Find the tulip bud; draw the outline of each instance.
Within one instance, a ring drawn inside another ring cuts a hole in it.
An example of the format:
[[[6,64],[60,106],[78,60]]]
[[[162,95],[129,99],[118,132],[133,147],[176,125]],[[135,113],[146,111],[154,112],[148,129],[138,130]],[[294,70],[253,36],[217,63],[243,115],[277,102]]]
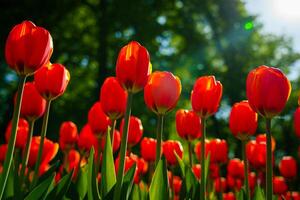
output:
[[[6,144],[1,144],[0,147],[0,153],[1,151],[0,156],[0,164],[4,162],[5,160],[7,149],[8,145]]]
[[[187,140],[193,140],[198,138],[201,137],[201,122],[200,124],[201,119],[199,117],[195,112],[181,109],[176,112],[176,129],[179,136]]]
[[[139,118],[132,116],[131,115],[129,121],[128,138],[128,143],[130,146],[134,146],[135,145],[139,142],[142,137],[143,133],[143,128],[141,120]],[[121,137],[123,133],[124,119],[121,122],[120,129]]]
[[[106,135],[107,131],[108,128],[111,123],[111,122],[108,116],[103,112],[102,107],[100,102],[96,102],[91,108],[89,111],[88,116],[88,122],[93,132],[96,136],[101,138],[102,137]]]
[[[295,159],[293,157],[289,156],[284,156],[280,162],[279,165],[279,170],[281,175],[286,178],[289,179],[295,178],[297,175],[297,163]]]
[[[156,143],[157,143],[155,139],[151,138],[144,137],[141,141],[140,146],[141,155],[146,161],[150,162],[154,162],[156,157]]]
[[[175,153],[181,158],[183,157],[183,148],[180,142],[178,141],[170,140],[163,142],[163,148],[162,146],[164,157],[165,155],[168,164],[171,165],[176,165],[178,163],[176,158]]]
[[[236,179],[243,179],[244,177],[244,162],[237,158],[233,158],[235,159],[231,159],[228,164],[227,169],[228,175],[229,175]]]
[[[115,129],[114,131],[114,135],[113,148],[113,153],[114,153],[120,148],[121,140],[121,136],[119,131]],[[103,138],[101,142],[101,146],[102,150],[104,150],[106,142],[106,138],[107,137]]]
[[[230,192],[226,193],[223,193],[223,200],[236,200],[234,193]]]
[[[271,67],[261,66],[249,72],[247,79],[246,88],[247,97],[250,105],[254,111],[267,118],[271,118],[279,114],[283,109],[290,95],[291,91],[291,85],[289,81],[286,76],[282,73],[280,69]]]
[[[28,122],[24,119],[20,118],[19,121],[17,129],[16,144],[15,144],[17,148],[19,148],[23,149],[25,147],[28,135],[29,130],[29,126]],[[8,144],[11,135],[12,123],[11,121],[10,121],[6,129],[5,136],[6,141]]]
[[[116,76],[119,81],[122,85],[125,90],[135,93],[143,89],[147,83],[149,75],[151,74],[152,68],[150,61],[150,57],[146,48],[142,46],[136,41],[132,41],[121,49],[119,53],[116,65]]]
[[[161,114],[161,115],[165,114],[171,110],[175,107],[179,98],[181,91],[181,86],[180,79],[176,76],[169,72],[161,72],[157,71],[157,72],[152,73],[146,86],[145,85],[144,94],[144,99],[147,106],[150,109],[157,114]]]
[[[284,178],[279,176],[275,176],[274,178],[273,176],[273,188],[274,194],[281,195],[285,194],[287,192],[288,188],[287,184],[286,183]]]
[[[45,29],[37,26],[30,21],[23,21],[22,23],[18,24],[13,28],[9,34],[6,42],[5,51],[5,57],[9,67],[16,71],[20,75],[30,75],[32,74],[45,64],[48,63],[53,51],[53,45],[52,38],[49,32]]]
[[[67,122],[63,122],[60,127],[59,138],[59,144],[61,149],[63,150],[67,150],[73,148],[76,143],[77,143],[78,137],[78,132],[76,124],[71,121],[65,121]]]
[[[224,177],[220,177],[214,180],[214,185],[215,191],[219,193],[219,192],[224,193],[222,192],[226,191],[227,183],[225,178]]]
[[[89,152],[92,147],[97,150],[98,144],[98,140],[94,135],[89,125],[90,124],[86,124],[81,130],[79,135],[78,144],[78,148],[81,150]]]

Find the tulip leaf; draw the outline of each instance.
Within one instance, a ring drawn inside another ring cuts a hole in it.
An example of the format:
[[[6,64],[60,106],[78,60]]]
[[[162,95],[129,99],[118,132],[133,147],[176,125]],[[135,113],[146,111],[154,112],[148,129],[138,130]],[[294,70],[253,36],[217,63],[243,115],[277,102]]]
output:
[[[168,180],[167,171],[166,161],[164,157],[162,157],[158,163],[153,176],[149,190],[149,194],[150,200],[164,200],[169,198],[168,184]]]
[[[205,160],[205,179],[207,183],[208,177],[207,179],[209,171],[210,157],[210,153],[208,153],[208,155],[206,159]]]
[[[5,188],[4,195],[5,198],[13,197],[14,195],[14,173],[15,175],[14,167],[12,166],[9,173],[6,186]]]
[[[57,199],[62,199],[67,192],[71,183],[72,177],[74,173],[74,170],[72,170],[72,171],[63,177],[57,184],[52,191],[51,191],[47,197],[48,200]]]
[[[90,151],[90,153],[88,161],[88,192],[87,190],[88,196],[88,200],[101,200],[98,188],[98,182],[96,177],[94,161],[94,149],[93,147]]]
[[[132,164],[134,165],[128,170],[124,176],[123,185],[122,184],[121,194],[126,194],[127,195],[122,195],[121,198],[121,199],[128,200],[132,189],[133,184],[134,176],[136,169],[136,164]]]
[[[141,192],[138,185],[135,184],[133,187],[132,193],[131,194],[131,198],[129,199],[136,200],[141,200],[142,199],[141,194]]]
[[[102,164],[101,173],[101,195],[104,196],[109,192],[116,182],[116,178],[115,171],[113,153],[111,145],[110,133],[107,133],[106,138],[106,142],[103,154]]]
[[[31,200],[42,199],[43,196],[46,197],[48,192],[49,192],[49,188],[54,182],[55,173],[51,173],[53,174],[50,176],[38,185],[26,196],[24,200]]]
[[[254,199],[257,200],[265,200],[264,193],[260,186],[258,185],[255,189],[254,195]]]
[[[242,187],[240,191],[236,193],[236,196],[237,200],[244,200],[245,198],[244,199],[245,195],[245,191]]]
[[[53,164],[52,164],[48,170],[42,175],[39,177],[37,184],[38,184],[49,178],[49,177],[53,175],[54,171],[55,173],[60,164],[60,161],[58,160]]]
[[[77,177],[76,186],[76,190],[78,193],[80,199],[84,199],[84,197],[85,197],[87,193],[88,183],[87,176],[88,172],[87,170],[87,166],[83,166],[85,167],[79,169],[79,172]]]
[[[178,155],[174,149],[174,153],[178,162],[181,172],[182,176],[185,177],[185,165],[183,161]]]

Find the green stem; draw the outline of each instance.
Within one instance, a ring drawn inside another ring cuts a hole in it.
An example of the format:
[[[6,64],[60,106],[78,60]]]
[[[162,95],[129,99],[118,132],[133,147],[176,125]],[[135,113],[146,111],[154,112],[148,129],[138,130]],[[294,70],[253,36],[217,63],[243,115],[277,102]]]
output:
[[[96,164],[95,168],[96,176],[97,177],[99,172],[100,166],[101,152],[101,145],[102,139],[105,139],[103,138],[98,138],[98,156],[97,154],[98,157],[95,163]]]
[[[189,158],[189,162],[191,168],[193,166],[192,153],[192,146],[191,141],[188,140],[188,144]]]
[[[200,200],[205,200],[205,195],[206,189],[205,191],[206,186],[205,173],[205,146],[206,128],[206,118],[202,117],[204,118],[201,118],[202,125],[202,129],[201,146],[201,173],[200,196]]]
[[[25,176],[25,172],[29,157],[29,153],[31,144],[32,137],[34,128],[35,120],[33,120],[29,122],[29,134],[27,138],[25,149],[23,154],[21,170],[20,175],[20,186],[22,187]]]
[[[266,171],[266,200],[271,200],[272,198],[273,191],[272,180],[272,173],[273,175],[272,168],[272,149],[271,132],[271,119],[269,118],[266,119],[266,123],[267,141],[267,154]]]
[[[32,189],[36,186],[38,178],[40,163],[41,165],[42,154],[44,143],[44,142],[46,135],[48,123],[49,112],[50,110],[51,100],[47,100],[46,105],[46,110],[44,115],[43,120],[42,128],[41,137],[38,154],[37,159],[35,166],[34,172],[33,179],[31,186],[31,190]]]
[[[13,159],[13,155],[15,146],[17,131],[18,124],[19,120],[21,104],[22,102],[22,98],[24,87],[24,85],[26,81],[26,77],[25,75],[21,75],[19,80],[17,93],[16,102],[14,109],[12,121],[12,125],[11,134],[8,145],[8,147],[5,160],[3,166],[3,170],[2,174],[0,178],[0,199],[2,199],[3,195],[6,185],[8,176],[10,171],[11,165]]]
[[[174,188],[174,183],[173,185],[174,179],[174,169],[171,165],[171,181],[170,185],[171,191],[171,200],[174,200],[175,193]]]
[[[128,134],[129,120],[131,113],[131,109],[133,94],[132,92],[128,91],[128,97],[127,101],[126,110],[124,118],[124,124],[122,137],[121,142],[121,147],[119,158],[119,166],[117,176],[117,180],[116,187],[114,193],[114,200],[119,200],[121,196],[121,190],[123,182],[124,167],[127,145]]]
[[[113,150],[114,138],[114,133],[116,124],[116,120],[114,120],[116,119],[112,120],[112,125],[110,131],[110,135],[112,148]]]
[[[242,140],[242,150],[244,165],[244,185],[246,193],[247,198],[245,199],[250,200],[250,194],[249,183],[248,176],[249,178],[248,171],[248,160],[246,156],[246,142],[247,142],[246,140]]]
[[[155,169],[161,157],[161,145],[162,141],[163,125],[164,115],[159,114],[158,116],[157,133],[156,137],[157,141],[156,148],[156,154],[155,167]]]

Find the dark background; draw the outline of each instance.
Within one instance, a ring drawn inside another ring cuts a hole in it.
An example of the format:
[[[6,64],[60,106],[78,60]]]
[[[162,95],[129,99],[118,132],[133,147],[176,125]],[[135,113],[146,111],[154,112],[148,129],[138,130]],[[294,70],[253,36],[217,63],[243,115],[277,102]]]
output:
[[[191,108],[189,100],[192,86],[198,76],[214,74],[222,83],[224,88],[222,101],[219,112],[208,120],[208,137],[228,138],[230,150],[230,157],[236,156],[240,157],[241,151],[239,142],[231,134],[228,127],[228,117],[231,105],[246,98],[245,93],[245,84],[247,75],[250,70],[262,64],[279,67],[286,73],[296,73],[292,66],[300,57],[299,53],[294,51],[292,47],[292,42],[288,37],[263,34],[261,30],[263,25],[247,12],[241,0],[191,0],[187,1],[173,0],[166,1],[152,0],[136,1],[122,0],[62,0],[36,1],[32,0],[22,1],[1,1],[0,8],[0,132],[1,143],[5,142],[3,136],[8,122],[11,118],[13,109],[12,98],[16,90],[17,78],[15,73],[6,64],[4,54],[4,47],[7,36],[12,27],[24,20],[31,20],[38,25],[47,28],[53,37],[54,51],[51,61],[63,63],[69,70],[71,74],[71,80],[66,92],[63,96],[54,101],[52,105],[47,136],[52,139],[57,140],[60,123],[64,121],[73,120],[80,130],[87,121],[87,113],[92,104],[99,99],[99,93],[101,85],[106,77],[115,75],[115,66],[116,58],[121,47],[132,40],[137,40],[149,50],[154,70],[169,70],[181,78],[183,91],[177,108]],[[292,122],[292,116],[297,106],[297,98],[299,94],[300,81],[299,77],[292,83],[293,89],[290,99],[283,113],[273,121],[272,132],[277,142],[276,147],[276,164],[283,155],[291,155],[297,158],[297,149],[299,142],[294,133]],[[134,97],[132,113],[142,119],[144,127],[144,134],[155,138],[155,128],[156,120],[155,115],[146,108],[143,99],[143,93],[141,92]],[[164,138],[177,138],[174,121],[174,110],[166,118]],[[260,123],[257,133],[263,133],[265,129],[264,120],[260,117]],[[35,129],[35,134],[39,134],[41,119]]]

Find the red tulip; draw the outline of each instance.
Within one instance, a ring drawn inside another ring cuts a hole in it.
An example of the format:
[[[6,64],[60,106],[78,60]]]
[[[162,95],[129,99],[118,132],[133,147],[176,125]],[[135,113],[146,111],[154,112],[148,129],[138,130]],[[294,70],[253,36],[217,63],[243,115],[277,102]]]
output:
[[[300,200],[300,193],[298,192],[294,192],[296,191],[292,192],[288,191],[285,196],[285,199],[282,198],[282,200]]]
[[[298,107],[295,112],[294,115],[294,126],[295,132],[297,137],[300,138],[300,107]]]
[[[213,163],[223,163],[227,161],[228,155],[228,149],[227,142],[224,140],[217,139],[216,139],[209,140],[205,140],[205,149],[206,149],[205,153],[206,157],[210,154],[210,162]],[[198,142],[195,147],[195,152],[198,159],[201,160],[201,142]]]
[[[250,105],[254,111],[267,118],[271,118],[279,114],[283,109],[290,95],[291,91],[291,85],[289,81],[286,76],[282,73],[280,69],[271,67],[261,66],[249,72],[247,79],[247,84],[246,91],[248,100]]]
[[[127,98],[127,93],[121,86],[118,81],[115,77],[108,77],[104,82],[101,88],[100,96],[100,100],[102,108],[104,112],[111,120],[115,120],[123,116],[125,112],[126,108]]]
[[[143,89],[147,82],[149,75],[151,74],[152,68],[150,61],[150,57],[146,48],[141,45],[136,41],[132,41],[121,49],[119,53],[116,65],[116,76],[119,81],[126,90],[135,93]]]
[[[16,143],[16,147],[19,148],[23,149],[25,147],[28,135],[29,130],[29,126],[28,122],[24,119],[20,118],[19,121],[17,130]],[[12,122],[10,121],[6,129],[5,136],[6,142],[8,142],[10,138],[12,126]]]
[[[252,173],[249,173],[248,177],[249,183],[249,187],[251,191],[255,191],[254,190],[257,184],[257,180],[256,173],[254,172],[250,172]]]
[[[199,142],[201,141],[197,142],[194,148],[194,153],[195,151],[196,156],[200,162],[201,158],[201,142]],[[205,149],[206,149],[205,153],[205,157],[209,156],[208,155],[209,141],[210,143],[210,141],[206,139],[205,142]]]
[[[178,141],[173,140],[169,140],[164,142],[162,147],[163,149],[163,153],[166,158],[168,164],[171,165],[176,165],[177,163],[177,159],[175,155],[175,152],[181,159],[183,156],[183,148],[180,142]]]
[[[49,65],[45,65],[39,70],[34,74],[35,86],[38,91],[45,99],[50,100],[54,99],[58,97],[64,93],[68,84],[70,80],[70,74],[68,70],[61,64],[47,64]]]
[[[260,134],[256,136],[256,142],[259,143],[266,143],[267,137],[266,139],[266,134]],[[273,136],[271,136],[272,150],[273,153],[275,151],[276,143],[275,138],[274,140]]]
[[[249,141],[246,146],[246,155],[249,162],[254,168],[259,169],[264,169],[266,165],[266,143],[259,143],[253,140],[251,141]]]
[[[80,134],[79,135],[78,143],[78,147],[80,150],[89,151],[93,146],[96,151],[98,148],[98,140],[94,135],[89,125],[87,123],[81,130]]]
[[[114,131],[114,135],[113,148],[113,153],[114,153],[120,148],[121,140],[120,132],[119,131],[115,129]],[[107,137],[103,138],[101,142],[101,146],[102,150],[104,150],[106,142],[106,138]]]
[[[230,192],[228,193],[223,193],[223,200],[236,200],[234,193]]]
[[[141,141],[140,146],[140,150],[142,158],[149,162],[154,162],[156,157],[156,140],[152,138],[150,138],[144,137]]]
[[[187,140],[193,140],[198,138],[201,137],[201,125],[200,121],[201,121],[199,117],[195,112],[181,109],[176,112],[176,129],[179,136]]]
[[[152,73],[146,86],[145,85],[144,95],[144,99],[147,106],[150,109],[157,114],[165,114],[171,110],[175,107],[179,98],[181,91],[181,86],[180,79],[176,76],[169,72],[161,72],[157,71],[153,73]]]
[[[67,166],[67,171],[69,172],[74,169],[74,172],[73,177],[77,177],[78,172],[79,168],[80,156],[79,152],[73,149],[72,148],[68,154],[67,161],[68,161]]]
[[[295,178],[297,175],[297,163],[295,159],[293,157],[289,156],[284,156],[280,162],[279,164],[279,168],[280,174],[284,177],[288,179]]]
[[[42,155],[41,164],[40,168],[46,167],[47,168],[48,163],[55,157],[58,151],[59,145],[46,138],[45,138],[44,142],[44,146],[42,151]],[[41,138],[40,136],[36,136],[32,138],[32,140],[30,148],[30,152],[29,157],[28,164],[30,167],[34,167],[35,163],[36,163],[37,159],[38,152]],[[39,170],[44,171],[46,170],[41,170],[41,169]]]
[[[7,150],[8,146],[7,144],[1,144],[0,147],[0,164],[4,162],[5,160]]]
[[[243,179],[244,177],[244,162],[237,158],[233,158],[235,159],[231,159],[228,164],[227,169],[228,175],[229,175],[236,179]]]
[[[273,176],[273,188],[274,194],[281,195],[285,194],[287,192],[288,188],[287,184],[286,183],[284,178],[279,176],[275,176],[274,178]]]
[[[199,164],[195,164],[197,165],[193,165],[192,170],[196,178],[199,180],[201,179],[201,165]]]
[[[105,135],[106,135],[108,127],[110,126],[111,122],[108,116],[103,112],[102,107],[100,102],[96,102],[91,108],[89,111],[88,116],[88,122],[94,134],[98,137],[102,137]]]
[[[254,112],[247,101],[241,101],[243,102],[236,103],[232,108],[229,119],[229,127],[233,135],[241,140],[246,140],[250,137],[249,136],[254,134],[256,130],[257,126],[257,120],[258,118],[257,113]]]
[[[220,193],[218,192],[224,193],[222,192],[226,191],[227,183],[225,178],[224,177],[220,177],[214,180],[214,184],[215,192],[217,192]]]
[[[178,176],[173,176],[173,187],[175,195],[178,195],[180,192],[182,184],[182,181],[180,177]]]
[[[227,184],[228,188],[229,188],[235,191],[240,191],[243,185],[243,180],[239,178],[234,178],[233,176],[229,175],[227,175]]]
[[[26,75],[31,75],[37,70],[45,64],[48,63],[53,51],[53,45],[52,38],[49,32],[45,29],[37,26],[30,21],[23,21],[22,23],[15,26],[14,27],[9,34],[6,42],[5,51],[5,55],[6,61],[10,67],[14,70],[19,74]]]
[[[220,169],[218,164],[214,163],[210,163],[209,166],[209,177],[213,180],[217,178],[219,178],[220,175],[219,174]]]
[[[204,76],[197,79],[191,93],[191,102],[193,110],[202,118],[206,118],[211,115],[212,115],[216,112],[217,112],[222,95],[222,85],[218,80],[217,82],[214,76]]]
[[[27,82],[24,87],[24,89],[22,99],[22,103],[20,112],[21,116],[25,118],[29,121],[31,121],[35,120],[43,115],[45,111],[46,105],[46,101],[38,92],[35,86],[34,82]]]
[[[76,124],[71,121],[65,121],[67,122],[63,122],[60,127],[59,138],[59,144],[61,149],[63,150],[70,149],[75,146],[76,142],[77,144],[78,136],[78,132]]]
[[[131,115],[129,120],[128,137],[128,143],[130,146],[134,146],[135,145],[139,142],[142,137],[143,133],[143,128],[141,120],[139,118],[132,116]],[[123,133],[124,119],[121,122],[120,126],[120,130],[121,136]]]
[[[133,167],[134,164],[136,164],[137,164],[135,159],[134,159],[130,156],[126,156],[125,159],[125,163],[124,174],[132,167]],[[119,166],[119,159],[121,158],[117,157],[115,161],[115,170],[117,173]],[[136,165],[135,174],[134,176],[137,177],[138,175],[138,170],[137,165]],[[135,179],[137,179],[136,177]]]

